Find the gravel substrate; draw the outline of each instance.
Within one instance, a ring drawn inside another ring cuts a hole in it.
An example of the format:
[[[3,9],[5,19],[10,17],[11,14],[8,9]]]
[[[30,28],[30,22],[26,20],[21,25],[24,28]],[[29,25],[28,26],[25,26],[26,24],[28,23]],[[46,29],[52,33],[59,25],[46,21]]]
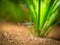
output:
[[[60,45],[60,41],[57,41],[52,39],[44,38],[40,38],[31,36],[29,28],[25,26],[18,26],[14,24],[8,23],[1,23],[0,26],[0,45]]]
[[[17,34],[13,34],[13,33],[1,30],[0,31],[0,45],[60,45],[60,42],[52,39],[44,38],[40,38],[36,37],[30,38],[32,37],[27,36],[27,38],[23,38],[22,35],[21,37],[19,33],[19,35]]]

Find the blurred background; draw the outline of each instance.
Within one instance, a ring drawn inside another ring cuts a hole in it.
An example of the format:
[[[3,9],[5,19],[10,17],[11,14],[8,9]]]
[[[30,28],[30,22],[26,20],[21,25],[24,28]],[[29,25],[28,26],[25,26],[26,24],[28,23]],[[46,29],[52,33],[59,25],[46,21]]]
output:
[[[30,12],[29,14],[29,8],[25,1],[26,0],[0,0],[0,21],[5,21],[16,22],[20,22],[21,23],[25,21],[30,21],[30,15],[29,17]]]

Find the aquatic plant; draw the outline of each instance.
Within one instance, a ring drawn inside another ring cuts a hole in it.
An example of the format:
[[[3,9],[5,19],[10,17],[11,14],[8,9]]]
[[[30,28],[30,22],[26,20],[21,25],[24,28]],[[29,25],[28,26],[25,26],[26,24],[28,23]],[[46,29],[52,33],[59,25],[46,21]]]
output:
[[[60,0],[25,0],[29,7],[30,10],[31,22],[33,19],[34,23],[34,31],[36,36],[46,37],[51,30],[48,29],[52,26],[54,27],[55,26],[60,22],[59,21],[57,22],[54,21],[60,16],[60,12],[59,14],[60,10],[59,12],[60,8]],[[55,22],[55,23],[54,24],[54,22]],[[53,26],[53,25],[54,25],[54,26]]]

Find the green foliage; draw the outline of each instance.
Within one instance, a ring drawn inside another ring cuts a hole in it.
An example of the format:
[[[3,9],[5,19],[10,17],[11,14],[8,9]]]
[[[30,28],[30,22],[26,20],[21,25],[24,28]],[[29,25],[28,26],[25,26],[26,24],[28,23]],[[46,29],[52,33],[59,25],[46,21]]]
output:
[[[60,13],[59,9],[60,11],[60,0],[26,0],[26,1],[29,6],[31,14],[30,17],[31,15],[31,19],[33,19],[35,24],[34,27],[35,25],[35,35],[44,37],[47,36],[47,35],[49,32],[48,28],[49,30],[49,26],[50,28],[52,24],[53,25],[54,22],[60,15],[59,11]],[[56,21],[56,23],[57,23],[57,22]]]
[[[25,16],[26,14],[26,17],[22,17],[24,16],[23,13],[22,9],[20,5],[20,4],[24,4],[24,1],[20,0],[0,0],[0,18],[3,19],[1,18],[8,20],[9,21],[22,22],[25,20],[23,19],[28,17],[26,13]]]

